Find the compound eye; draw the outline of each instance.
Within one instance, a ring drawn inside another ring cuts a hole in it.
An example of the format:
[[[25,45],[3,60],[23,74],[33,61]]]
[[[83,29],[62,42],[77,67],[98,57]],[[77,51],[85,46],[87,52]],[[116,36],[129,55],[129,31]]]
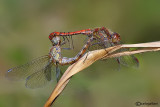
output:
[[[49,39],[52,40],[52,36],[50,35],[49,34]]]
[[[53,39],[54,35],[54,33],[50,33],[49,38],[51,41]]]
[[[51,41],[53,45],[57,45],[60,44],[60,37],[53,37]]]
[[[51,41],[53,45],[59,44],[58,43],[58,41],[53,38]]]
[[[120,35],[119,34],[114,32],[112,36],[112,42],[116,43],[119,42],[120,42]]]

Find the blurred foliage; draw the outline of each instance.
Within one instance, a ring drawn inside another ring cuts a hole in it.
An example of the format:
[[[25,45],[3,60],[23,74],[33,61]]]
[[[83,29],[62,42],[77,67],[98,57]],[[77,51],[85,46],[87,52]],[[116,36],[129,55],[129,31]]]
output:
[[[12,82],[5,79],[4,76],[5,72],[10,68],[26,62],[26,61],[49,53],[49,49],[51,44],[48,38],[49,33],[56,31],[73,31],[104,26],[120,34],[123,42],[128,43],[151,42],[160,40],[160,11],[160,0],[134,0],[130,1],[126,0],[121,1],[117,0],[110,1],[108,0],[35,0],[1,0],[0,3],[0,66],[0,107],[42,107],[52,91],[55,85],[51,84],[41,89],[31,90],[24,87],[24,82]],[[135,107],[135,101],[146,102],[156,102],[160,101],[160,87],[159,83],[160,79],[159,64],[160,56],[159,52],[153,52],[144,54],[136,55],[140,62],[140,67],[137,69],[133,69],[125,68],[119,71],[109,69],[112,64],[107,64],[106,62],[102,61],[97,62],[82,72],[75,75],[56,102],[54,107],[90,107],[88,106],[97,107]],[[84,41],[80,35],[74,38],[75,51],[64,51],[62,55],[72,57],[82,48]]]

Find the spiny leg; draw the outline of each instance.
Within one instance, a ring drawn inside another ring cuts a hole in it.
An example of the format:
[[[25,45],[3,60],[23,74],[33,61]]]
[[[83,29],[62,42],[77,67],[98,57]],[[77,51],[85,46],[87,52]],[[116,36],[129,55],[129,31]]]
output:
[[[67,37],[62,37],[64,38],[64,39],[62,43],[61,42],[61,46],[67,43],[68,41],[69,45],[69,48],[63,48],[61,49],[69,50],[73,50],[74,48],[72,36],[69,36],[69,40]],[[66,43],[65,38],[67,39],[67,41]],[[71,41],[71,42],[70,43],[70,41]]]

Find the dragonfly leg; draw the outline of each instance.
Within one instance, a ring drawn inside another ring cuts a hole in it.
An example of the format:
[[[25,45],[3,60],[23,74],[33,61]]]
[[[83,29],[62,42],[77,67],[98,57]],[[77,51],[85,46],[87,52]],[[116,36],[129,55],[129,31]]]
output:
[[[100,30],[105,32],[105,34],[111,38],[111,35],[109,29],[105,28],[106,27],[101,27]]]
[[[65,37],[63,37],[63,42],[62,40],[61,46],[67,43],[68,41],[69,45],[69,48],[63,48],[61,49],[69,50],[73,50],[74,48],[72,36],[69,36],[69,40],[67,36]],[[70,42],[71,39],[71,44]],[[67,38],[67,42],[66,40]],[[65,38],[66,38],[66,39],[65,40]]]
[[[100,37],[101,36],[99,32],[102,31],[108,36],[106,37],[110,39],[111,37],[111,36],[110,32],[111,34],[110,30],[104,27],[100,27],[102,28],[95,28],[93,32],[94,37],[97,33]]]

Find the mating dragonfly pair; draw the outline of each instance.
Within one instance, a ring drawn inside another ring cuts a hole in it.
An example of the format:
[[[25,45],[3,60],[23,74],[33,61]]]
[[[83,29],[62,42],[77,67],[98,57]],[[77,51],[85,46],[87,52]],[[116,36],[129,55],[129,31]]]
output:
[[[6,74],[6,77],[11,80],[21,80],[26,79],[26,87],[31,88],[37,88],[42,87],[52,80],[52,72],[55,68],[56,77],[57,81],[59,80],[63,73],[61,71],[58,66],[59,65],[63,66],[64,65],[72,64],[79,60],[86,52],[86,50],[88,50],[93,47],[103,48],[107,48],[112,46],[119,45],[121,41],[120,40],[120,35],[117,33],[113,32],[110,30],[104,27],[99,28],[82,30],[74,32],[52,32],[49,36],[50,41],[51,41],[53,46],[51,48],[49,54],[38,58],[33,60],[30,62],[20,66],[9,69]],[[80,51],[76,56],[71,58],[63,57],[62,58],[61,51],[61,46],[65,44],[67,39],[69,41],[67,37],[71,37],[74,35],[80,35],[78,34],[86,35],[87,37],[87,41],[83,47]],[[134,65],[138,66],[139,62],[138,62],[137,58],[132,55],[133,56],[127,56],[127,59],[124,57],[120,57],[116,58],[116,59],[119,65],[120,64],[127,65],[128,61],[127,62],[128,58]],[[63,36],[63,41],[62,39]],[[122,51],[124,50],[119,50]]]

